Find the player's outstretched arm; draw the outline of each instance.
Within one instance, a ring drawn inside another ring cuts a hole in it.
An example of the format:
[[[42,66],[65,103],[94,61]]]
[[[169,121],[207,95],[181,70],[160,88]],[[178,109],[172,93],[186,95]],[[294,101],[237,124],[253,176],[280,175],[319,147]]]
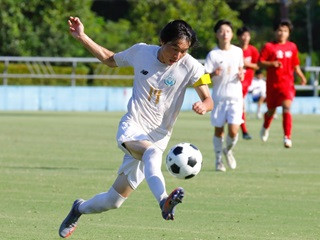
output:
[[[199,96],[201,100],[193,104],[192,109],[198,114],[203,115],[207,112],[211,111],[213,108],[214,104],[209,90],[208,85],[204,84],[205,85],[202,85],[195,87],[195,89]]]
[[[70,16],[68,22],[71,35],[76,39],[96,57],[103,63],[109,66],[110,67],[117,67],[116,63],[113,57],[114,54],[115,53],[99,45],[93,41],[90,37],[85,34],[84,30],[84,26],[78,17],[74,17]]]

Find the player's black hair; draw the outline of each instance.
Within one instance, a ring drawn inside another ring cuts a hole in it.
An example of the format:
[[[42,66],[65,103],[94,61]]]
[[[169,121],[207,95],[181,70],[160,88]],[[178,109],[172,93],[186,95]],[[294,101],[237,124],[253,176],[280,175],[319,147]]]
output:
[[[239,28],[236,33],[238,37],[242,35],[243,33],[248,32],[250,33],[250,28],[246,26],[242,26],[244,27]]]
[[[220,29],[221,25],[228,25],[233,31],[233,27],[232,24],[229,20],[223,19],[222,19],[218,21],[214,27],[214,31],[215,33]]]
[[[274,31],[278,30],[278,28],[283,26],[287,26],[289,30],[289,32],[292,32],[293,28],[293,26],[290,20],[288,19],[284,19],[279,22],[275,24],[274,25]]]
[[[160,35],[160,40],[164,43],[175,41],[179,39],[186,39],[190,44],[190,48],[192,48],[196,44],[198,40],[195,32],[189,24],[183,20],[175,20],[170,22],[161,30]]]
[[[259,69],[255,71],[255,74],[258,75],[262,73],[262,71],[263,70]]]

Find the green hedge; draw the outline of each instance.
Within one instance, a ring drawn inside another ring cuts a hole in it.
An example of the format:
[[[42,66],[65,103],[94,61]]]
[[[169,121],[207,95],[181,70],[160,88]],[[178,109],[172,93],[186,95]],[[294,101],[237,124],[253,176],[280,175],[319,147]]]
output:
[[[104,75],[133,75],[133,69],[130,67],[110,68],[101,64],[79,64],[76,69],[76,74],[87,75],[95,74]],[[49,79],[27,78],[8,78],[8,85],[33,85],[56,86],[71,86],[71,76],[70,78],[62,79]],[[76,85],[79,86],[133,86],[133,79],[124,80],[122,79],[90,79],[85,78],[81,79],[76,79]],[[20,63],[10,63],[7,72],[11,74],[31,74],[26,64]],[[72,66],[51,66],[55,74],[72,74]],[[0,63],[0,72],[3,73],[4,71],[4,63]]]

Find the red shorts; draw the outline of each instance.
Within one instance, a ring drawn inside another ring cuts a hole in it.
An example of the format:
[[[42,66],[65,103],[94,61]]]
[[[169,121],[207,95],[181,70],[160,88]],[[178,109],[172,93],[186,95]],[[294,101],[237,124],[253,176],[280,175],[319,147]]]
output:
[[[268,109],[272,109],[282,105],[283,101],[288,100],[293,100],[295,96],[295,89],[288,89],[284,90],[278,89],[273,89],[271,90],[267,89],[267,96],[266,100]]]

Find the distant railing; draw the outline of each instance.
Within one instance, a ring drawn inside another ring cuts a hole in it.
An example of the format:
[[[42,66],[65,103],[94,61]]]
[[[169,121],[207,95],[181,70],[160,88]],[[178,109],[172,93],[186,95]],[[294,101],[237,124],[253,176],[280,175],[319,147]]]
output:
[[[101,74],[98,67],[94,74],[76,74],[76,70],[78,63],[98,63],[103,64],[96,58],[80,58],[58,57],[18,57],[4,56],[0,56],[0,62],[4,62],[4,70],[2,74],[0,72],[0,79],[2,78],[3,85],[7,85],[8,79],[13,78],[26,78],[49,79],[71,79],[71,86],[76,86],[76,80],[79,79],[133,79],[134,75],[125,75],[105,74]],[[29,73],[18,74],[8,73],[9,64],[13,62],[25,63],[29,71]],[[51,63],[69,63],[72,68],[71,74],[59,74],[55,73]]]
[[[133,79],[134,75],[126,75],[104,74],[98,71],[97,71],[92,74],[76,74],[76,70],[78,63],[100,63],[99,59],[93,58],[84,58],[62,57],[20,57],[4,56],[0,56],[0,62],[4,62],[4,68],[3,73],[0,73],[0,79],[2,79],[2,85],[8,85],[8,79],[17,78],[27,78],[50,79],[70,79],[71,83],[70,82],[71,87],[76,85],[76,80],[79,79]],[[319,80],[320,66],[311,66],[303,68],[305,72],[311,72],[311,85],[304,85],[306,86],[298,85],[295,86],[297,90],[302,90],[313,91],[313,95],[317,97],[320,88],[319,84]],[[14,62],[18,62],[26,64],[29,71],[29,73],[18,74],[8,73],[9,64]],[[72,68],[72,72],[69,74],[56,74],[52,66],[52,63],[69,63]],[[204,59],[199,59],[199,62],[204,63]]]

